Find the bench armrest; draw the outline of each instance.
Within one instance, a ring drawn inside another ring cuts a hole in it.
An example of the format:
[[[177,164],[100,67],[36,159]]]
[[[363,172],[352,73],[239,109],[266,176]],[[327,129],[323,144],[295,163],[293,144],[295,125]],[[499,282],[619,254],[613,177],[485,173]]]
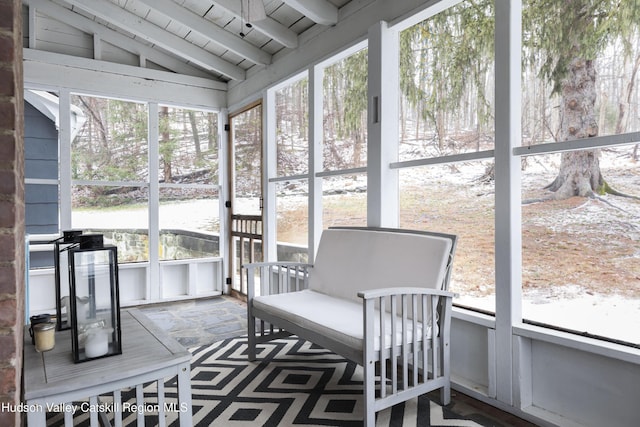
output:
[[[447,291],[427,288],[415,287],[398,287],[396,288],[382,288],[360,291],[357,295],[364,300],[378,298],[385,296],[398,295],[406,294],[407,295],[430,295],[453,298],[458,296],[457,294]]]
[[[296,291],[308,288],[308,270],[313,266],[310,264],[295,262],[276,262],[260,262],[245,264],[241,266],[247,272],[247,297],[250,301],[256,294],[256,286],[259,286],[259,295],[269,295]]]
[[[454,293],[437,289],[417,287],[399,287],[397,288],[384,288],[361,291],[357,295],[362,298],[364,329],[364,363],[370,363],[388,358],[392,360],[401,355],[403,359],[413,356],[416,367],[419,362],[418,356],[422,357],[423,366],[427,366],[428,353],[436,365],[432,366],[434,373],[438,371],[436,355],[441,353],[440,361],[445,354],[448,358],[452,302]],[[387,354],[381,350],[391,347]],[[391,339],[391,343],[384,341]]]

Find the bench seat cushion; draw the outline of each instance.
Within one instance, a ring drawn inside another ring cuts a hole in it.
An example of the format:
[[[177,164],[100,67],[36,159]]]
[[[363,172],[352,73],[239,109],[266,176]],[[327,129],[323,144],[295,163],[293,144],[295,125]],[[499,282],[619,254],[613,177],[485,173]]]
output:
[[[354,301],[330,296],[311,290],[293,292],[266,296],[256,296],[253,300],[253,307],[296,324],[303,328],[327,337],[351,348],[362,350],[364,345],[363,336],[363,305]],[[391,337],[391,315],[387,313],[385,341],[385,347],[390,347]],[[396,345],[402,344],[401,318],[396,318],[397,325],[395,341]],[[380,327],[379,322],[375,322],[375,334],[374,347],[376,351],[380,349],[379,331]],[[406,337],[407,342],[411,343],[413,339],[412,322],[408,322]],[[418,326],[418,336],[422,335],[422,325]],[[430,327],[426,334],[431,335]],[[376,317],[380,316],[376,312]]]

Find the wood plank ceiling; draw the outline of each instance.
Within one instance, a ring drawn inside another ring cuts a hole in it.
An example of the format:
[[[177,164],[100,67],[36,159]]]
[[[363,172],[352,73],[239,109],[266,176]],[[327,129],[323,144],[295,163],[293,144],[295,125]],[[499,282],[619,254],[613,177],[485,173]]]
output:
[[[274,56],[288,49],[295,49],[302,34],[319,26],[331,26],[338,23],[341,9],[354,0],[23,0],[25,20],[25,48],[158,69],[194,76],[205,77],[224,82],[244,80],[248,72],[267,66],[274,60]],[[248,1],[263,1],[266,18],[247,24]]]

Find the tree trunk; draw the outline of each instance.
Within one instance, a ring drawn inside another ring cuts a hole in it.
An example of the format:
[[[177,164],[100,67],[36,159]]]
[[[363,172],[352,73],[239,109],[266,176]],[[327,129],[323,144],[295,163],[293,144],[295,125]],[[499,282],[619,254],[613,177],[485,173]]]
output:
[[[162,156],[163,166],[163,170],[164,182],[168,183],[172,183],[172,169],[171,154],[167,152]],[[170,143],[170,133],[166,127],[161,133],[160,145],[165,145]],[[160,107],[160,116],[166,121],[169,114],[168,107]]]
[[[616,134],[620,134],[626,132],[628,119],[627,109],[631,104],[637,74],[640,68],[640,54],[636,56],[629,79],[626,85],[626,93],[623,100],[619,102],[619,107],[618,116],[616,124]]]
[[[569,63],[567,76],[561,87],[561,125],[559,137],[559,141],[568,141],[598,136],[598,125],[595,115],[596,83],[596,71],[594,61],[581,58],[576,58]],[[562,153],[560,169],[557,178],[546,187],[555,193],[555,199],[562,199],[574,196],[592,196],[596,193],[601,193],[605,185],[599,166],[599,150],[587,150]]]
[[[201,157],[201,152],[202,154],[201,148],[200,141],[197,124],[195,113],[194,111],[189,111],[188,114],[192,132],[195,149],[197,157]]]
[[[208,133],[208,144],[207,146],[209,151],[213,151],[216,147],[214,143],[217,139],[217,123],[215,123],[214,114],[212,113],[207,113]]]

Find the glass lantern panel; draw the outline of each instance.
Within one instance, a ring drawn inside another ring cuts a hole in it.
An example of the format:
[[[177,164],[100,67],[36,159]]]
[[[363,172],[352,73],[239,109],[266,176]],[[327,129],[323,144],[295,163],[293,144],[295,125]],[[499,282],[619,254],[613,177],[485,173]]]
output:
[[[68,315],[70,311],[69,293],[70,283],[70,274],[68,254],[68,247],[76,243],[56,242],[54,256],[55,260],[56,276],[57,306],[57,330],[63,330],[71,328],[70,319]]]
[[[117,300],[117,286],[115,254],[115,248],[105,248],[105,249],[73,251],[74,262],[73,273],[73,294],[75,298],[76,327],[75,331],[78,347],[74,356],[78,361],[115,354],[120,354],[120,343],[118,337],[118,316],[119,304]]]

